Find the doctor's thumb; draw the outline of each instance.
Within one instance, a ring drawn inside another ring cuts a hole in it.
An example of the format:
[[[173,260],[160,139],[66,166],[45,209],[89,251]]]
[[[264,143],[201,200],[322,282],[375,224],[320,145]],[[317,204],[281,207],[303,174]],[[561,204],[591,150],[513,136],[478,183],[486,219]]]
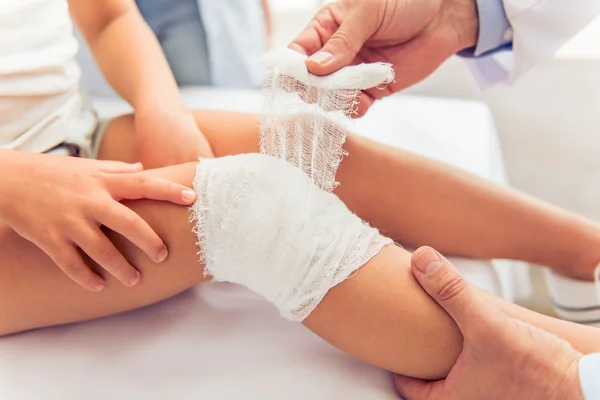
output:
[[[306,65],[309,72],[316,75],[327,75],[333,73],[341,68],[352,64],[352,62],[365,43],[373,33],[366,27],[370,24],[364,24],[356,18],[349,17],[340,26],[334,34],[330,37],[322,48],[307,59]]]
[[[434,249],[425,246],[418,249],[413,253],[411,260],[411,266],[414,276],[425,291],[441,306],[447,311],[457,324],[464,335],[470,326],[478,321],[485,320],[490,308],[488,304],[475,293],[458,271],[450,262]]]

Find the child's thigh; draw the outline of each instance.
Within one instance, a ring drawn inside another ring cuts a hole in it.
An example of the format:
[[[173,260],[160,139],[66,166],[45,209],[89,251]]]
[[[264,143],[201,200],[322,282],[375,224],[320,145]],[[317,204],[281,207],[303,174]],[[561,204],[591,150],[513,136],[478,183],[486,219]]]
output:
[[[106,279],[107,283],[102,292],[87,291],[76,284],[61,271],[42,250],[16,233],[5,224],[0,223],[0,335],[41,327],[92,319],[127,311],[155,303],[179,293],[204,280],[203,265],[198,261],[196,239],[192,232],[188,208],[163,202],[147,201],[133,201],[126,204],[143,217],[168,245],[169,256],[162,264],[156,264],[122,236],[108,231],[109,238],[131,263],[140,270],[143,279],[134,287],[126,287],[86,258],[86,263]],[[153,170],[152,173],[191,186],[195,173],[195,163]]]

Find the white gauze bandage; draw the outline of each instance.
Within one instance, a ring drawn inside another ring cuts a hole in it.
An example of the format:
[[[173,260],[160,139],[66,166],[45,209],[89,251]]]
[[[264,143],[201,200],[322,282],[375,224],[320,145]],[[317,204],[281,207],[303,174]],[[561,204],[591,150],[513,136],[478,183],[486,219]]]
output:
[[[380,251],[389,241],[347,209],[337,196],[317,188],[305,173],[283,160],[261,154],[248,154],[203,160],[198,166],[195,186],[198,196],[196,211],[196,227],[206,272],[216,281],[242,284],[274,304],[282,316],[290,320],[301,321],[312,312],[330,288],[338,284]]]
[[[261,138],[260,143],[261,153],[284,159],[306,172],[318,187],[328,191],[334,190],[335,182],[335,174],[344,153],[342,147],[346,139],[349,116],[353,114],[360,91],[371,88],[384,86],[393,81],[394,72],[390,64],[379,63],[367,64],[345,67],[327,76],[320,77],[308,73],[305,63],[307,57],[289,49],[282,49],[265,54],[263,58],[266,70],[266,78],[263,87],[263,112],[261,116]]]
[[[350,67],[328,77],[318,78],[307,73],[304,64],[305,57],[286,50],[270,54],[265,57],[268,79],[265,88],[265,108],[261,123],[261,154],[250,154],[203,160],[198,164],[194,187],[198,196],[192,208],[195,231],[199,239],[200,256],[205,265],[205,274],[220,282],[230,282],[244,285],[273,303],[283,317],[295,321],[302,321],[312,312],[330,289],[348,277],[391,242],[356,216],[331,192],[335,184],[335,175],[342,153],[342,146],[347,135],[344,122],[351,110],[359,90],[389,82],[393,77],[392,67],[381,64]],[[311,105],[301,99],[311,100]]]

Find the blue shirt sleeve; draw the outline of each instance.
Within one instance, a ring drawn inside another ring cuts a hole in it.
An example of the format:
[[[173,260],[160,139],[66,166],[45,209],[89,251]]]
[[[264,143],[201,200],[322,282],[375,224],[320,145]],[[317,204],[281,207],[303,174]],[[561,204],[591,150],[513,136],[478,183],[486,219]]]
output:
[[[499,51],[512,49],[512,39],[513,31],[505,12],[502,0],[477,0],[479,23],[479,31],[477,45],[459,52],[459,55],[465,57],[478,57],[487,55]]]

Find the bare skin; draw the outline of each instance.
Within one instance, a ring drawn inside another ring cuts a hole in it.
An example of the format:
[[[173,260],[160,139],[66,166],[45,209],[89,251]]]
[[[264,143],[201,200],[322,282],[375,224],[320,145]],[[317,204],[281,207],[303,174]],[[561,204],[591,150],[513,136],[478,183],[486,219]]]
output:
[[[69,12],[83,35],[103,75],[120,96],[132,106],[135,111],[135,134],[137,138],[136,157],[143,163],[145,168],[155,168],[183,163],[197,158],[210,152],[208,143],[199,130],[192,113],[181,100],[177,84],[165,56],[157,39],[139,12],[135,2],[126,0],[106,0],[100,1],[68,0]]]
[[[445,254],[475,258],[500,258],[521,260],[550,267],[561,274],[583,280],[593,280],[593,270],[600,260],[600,226],[579,216],[520,193],[491,183],[485,180],[451,167],[399,150],[384,146],[351,134],[343,147],[349,154],[341,164],[336,177],[341,184],[335,192],[353,212],[402,245],[414,248],[424,245],[430,245]],[[217,157],[258,151],[258,123],[254,115],[210,111],[196,113],[196,118]],[[134,143],[120,135],[121,143],[110,148],[122,148],[117,159],[136,161],[133,157],[125,158],[133,152]],[[121,119],[122,130],[131,129],[129,119]],[[222,121],[228,121],[225,131]]]
[[[463,349],[456,364],[445,379],[432,382],[396,375],[394,380],[395,386],[404,400],[540,399],[549,400],[583,399],[578,365],[582,355],[571,347],[568,343],[545,331],[506,316],[472,291],[458,272],[445,258],[430,248],[424,247],[416,250],[412,257],[412,272],[423,288],[453,317],[464,336]]]
[[[169,249],[169,257],[160,265],[153,263],[138,249],[121,236],[109,231],[109,236],[128,261],[140,270],[142,278],[138,286],[127,288],[88,260],[90,265],[107,280],[104,290],[94,293],[77,286],[38,248],[15,233],[5,225],[0,225],[0,333],[7,334],[35,328],[93,319],[145,306],[167,298],[203,281],[203,269],[197,258],[196,238],[191,232],[187,208],[166,203],[145,200],[126,203],[160,235]],[[441,378],[451,369],[461,349],[462,338],[454,322],[420,287],[410,272],[410,253],[396,246],[388,246],[361,269],[357,275],[332,289],[318,307],[305,321],[306,326],[342,350],[370,363],[401,374],[423,378]],[[377,175],[361,176],[382,170],[393,171],[391,167],[399,168],[395,182],[411,181],[399,167],[418,173],[417,165],[430,166],[419,172],[435,181],[437,167],[441,179],[448,171],[421,159],[390,150],[352,136],[345,147],[352,154],[343,162],[337,178],[341,183],[338,193],[350,208],[392,237],[410,237],[411,224],[417,225],[418,214],[398,212],[406,208],[404,194],[416,201],[406,187],[386,200],[382,188],[393,190],[394,186],[387,184],[376,189]],[[200,128],[206,135],[216,156],[257,151],[257,123],[253,116],[228,113],[205,112],[196,114]],[[546,317],[488,296],[488,300],[510,316],[530,323],[562,337],[583,353],[600,351],[600,335],[597,330]],[[132,117],[123,117],[113,122],[107,131],[100,153],[101,158],[131,161],[136,159],[136,142]],[[195,173],[195,162],[156,170],[154,174],[190,186]],[[461,179],[467,181],[468,175],[452,171],[449,179],[461,189],[445,194],[449,201],[456,195],[468,196],[469,188],[462,187]],[[504,246],[490,239],[483,242],[483,254],[502,256]],[[455,225],[456,235],[467,235],[468,228],[487,225],[468,218]],[[487,200],[483,183],[474,184],[475,199]],[[544,250],[533,251],[536,238],[530,238],[531,253],[543,258]],[[553,214],[553,209],[542,210],[560,222],[566,213]],[[432,237],[443,236],[431,222]],[[425,193],[422,197],[435,198],[440,196]],[[374,165],[377,157],[381,157],[381,166]],[[455,252],[470,252],[467,246]],[[411,209],[420,211],[418,204],[413,204]],[[453,238],[446,245],[461,242]],[[504,211],[515,213],[518,206]],[[423,218],[433,218],[432,211]],[[462,217],[474,210],[471,206]],[[523,212],[528,211],[526,198]],[[451,223],[448,219],[437,226]],[[496,205],[502,210],[503,201]],[[550,232],[546,241],[553,239]],[[519,247],[510,251],[519,253]]]

